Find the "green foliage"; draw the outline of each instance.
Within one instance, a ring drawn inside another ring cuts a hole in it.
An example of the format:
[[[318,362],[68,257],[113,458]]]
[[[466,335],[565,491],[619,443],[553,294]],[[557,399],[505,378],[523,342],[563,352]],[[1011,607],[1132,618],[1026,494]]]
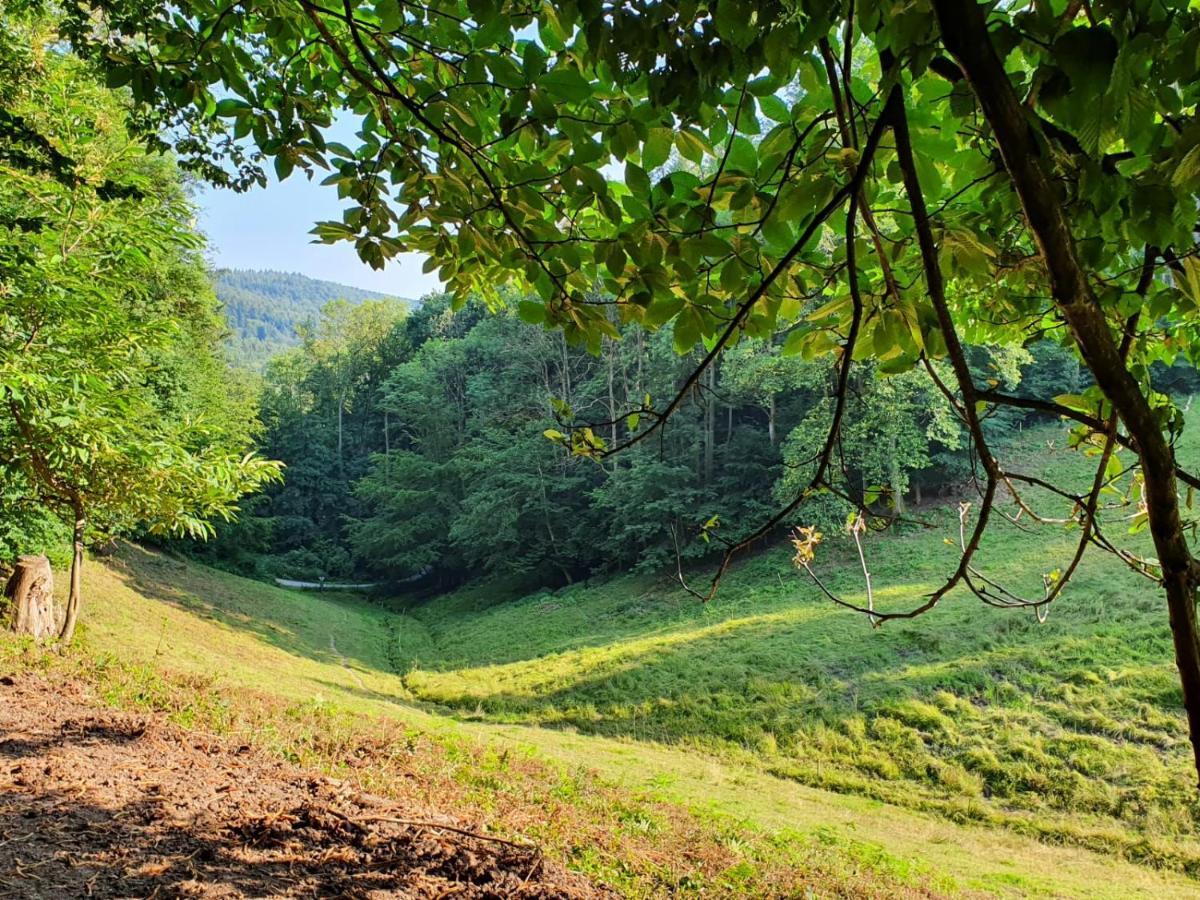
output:
[[[25,554],[46,554],[56,567],[65,567],[69,560],[70,531],[63,521],[43,506],[30,501],[33,493],[19,475],[8,474],[0,487],[0,561],[8,563]]]
[[[209,1],[91,0],[70,8],[63,33],[161,122],[205,128],[253,143],[282,177],[321,170],[346,204],[342,218],[313,229],[321,242],[353,241],[362,261],[379,269],[404,250],[424,252],[460,307],[476,296],[496,310],[515,299],[524,322],[544,325],[601,359],[622,336],[660,335],[680,357],[704,351],[685,377],[617,412],[610,387],[607,419],[577,415],[593,397],[557,396],[563,426],[542,433],[578,457],[605,464],[620,442],[620,423],[657,437],[694,396],[715,390],[720,357],[742,342],[788,335],[779,355],[826,361],[837,371],[832,408],[809,401],[785,465],[811,476],[783,487],[784,511],[728,548],[742,552],[820,489],[863,509],[885,492],[897,513],[913,472],[927,467],[957,440],[929,398],[942,393],[969,433],[983,500],[952,574],[912,615],[932,608],[959,582],[992,606],[1036,605],[1055,598],[1076,564],[1044,577],[1041,598],[1011,595],[973,568],[997,498],[1028,482],[1005,468],[988,447],[990,408],[1057,410],[1083,422],[1072,441],[1082,449],[1107,436],[1093,485],[1067,518],[1080,528],[1079,552],[1098,542],[1097,510],[1144,502],[1133,527],[1152,525],[1156,556],[1125,559],[1167,590],[1200,767],[1200,641],[1194,614],[1196,561],[1187,542],[1176,482],[1200,483],[1176,465],[1171,445],[1183,430],[1183,412],[1152,384],[1154,373],[1200,359],[1200,275],[1195,234],[1200,194],[1200,130],[1191,122],[1200,99],[1200,10],[1185,2],[989,4],[944,0],[782,5],[773,0],[537,5],[447,0],[412,8],[368,0],[337,9],[254,0],[225,7]],[[488,571],[553,563],[553,517],[531,523],[531,452],[516,452],[511,477],[473,467],[467,439],[490,439],[462,422],[446,495],[454,553]],[[1097,381],[1079,393],[1013,398],[978,383],[965,347],[1017,349],[1057,333]],[[1113,444],[1136,446],[1141,470],[1115,504],[1100,503]],[[705,488],[717,481],[710,401],[697,469]],[[221,161],[222,150],[183,140],[179,148],[202,168]],[[327,138],[339,115],[359,126],[351,147]],[[718,509],[700,520],[710,542],[723,517]],[[795,374],[772,364],[758,370],[766,381]],[[768,405],[770,445],[776,445],[774,395]],[[914,388],[910,374],[927,374],[935,387]],[[481,554],[480,538],[490,538],[498,552]]]
[[[268,271],[221,269],[214,272],[214,287],[231,332],[228,341],[231,357],[239,365],[261,370],[272,356],[301,343],[300,328],[307,323],[315,322],[325,304],[341,299],[354,303],[384,299],[384,294],[291,273]]]
[[[191,227],[194,216],[178,172],[169,158],[147,154],[127,133],[123,99],[98,83],[84,63],[55,49],[53,31],[45,22],[4,15],[0,23],[6,41],[17,35],[27,43],[33,60],[24,80],[12,89],[7,106],[73,161],[70,179],[26,165],[0,163],[0,344],[0,477],[6,507],[37,508],[35,522],[49,510],[95,535],[137,533],[211,535],[213,518],[230,519],[240,496],[277,476],[278,467],[251,452],[257,425],[252,387],[228,376],[219,348],[223,328],[202,261],[202,242]],[[41,528],[35,541],[22,519],[5,517],[0,526],[10,547],[46,544],[54,535]]]
[[[363,260],[377,268],[402,250],[421,250],[460,300],[474,293],[498,302],[513,279],[545,304],[539,316],[595,350],[613,327],[608,308],[590,302],[598,286],[614,300],[622,322],[672,328],[679,348],[800,325],[795,348],[826,354],[846,336],[852,305],[844,280],[830,286],[829,269],[847,262],[843,233],[827,220],[858,192],[850,182],[863,155],[871,155],[862,200],[878,210],[879,237],[861,242],[856,277],[867,300],[860,351],[896,372],[946,349],[929,300],[914,288],[921,266],[909,218],[890,212],[905,202],[890,142],[876,146],[867,136],[893,84],[908,107],[920,181],[935,222],[961,325],[978,341],[1008,339],[1037,328],[1045,315],[1042,271],[1013,264],[1032,250],[1011,191],[995,189],[997,150],[954,63],[938,55],[938,26],[932,7],[893,0],[807,6],[788,16],[774,3],[657,4],[638,9],[553,3],[530,7],[448,0],[400,14],[391,2],[352,4],[350,14],[303,6],[284,11],[271,3],[184,3],[180,15],[140,16],[158,3],[95,0],[71,12],[70,37],[160,114],[252,139],[278,172],[329,170],[325,182],[348,202],[342,220],[318,225],[319,240],[353,240]],[[1134,269],[1144,246],[1191,248],[1200,151],[1179,117],[1194,104],[1200,13],[1185,4],[1116,4],[1086,16],[1045,5],[994,10],[994,43],[1029,105],[1057,176],[1070,184],[1070,217],[1089,268],[1108,279]],[[1184,265],[1175,285],[1159,282],[1145,295],[1146,308],[1177,326],[1166,345],[1138,344],[1144,361],[1191,352],[1195,310]],[[834,91],[849,92],[864,114],[852,141],[840,132]],[[327,130],[342,109],[360,126],[354,146],[328,141]],[[839,84],[828,81],[825,54],[854,62]],[[1116,287],[1111,300],[1126,315],[1144,302]],[[185,156],[212,158],[212,148],[182,143]],[[302,54],[306,63],[279,70],[270,62]],[[882,49],[898,60],[895,71],[883,72]],[[201,77],[180,80],[175,67],[187,66]]]
[[[856,385],[846,411],[847,423],[838,446],[843,471],[834,480],[834,490],[887,514],[903,511],[912,473],[931,468],[935,456],[943,463],[931,476],[944,479],[954,454],[966,445],[960,424],[944,396],[915,371],[887,377],[869,375]],[[829,398],[820,398],[812,405],[799,425],[788,435],[783,447],[784,471],[774,490],[782,504],[806,489],[829,432],[834,402]],[[830,532],[842,528],[858,506],[826,490],[803,508],[804,522]]]
[[[598,422],[594,438],[616,445],[646,426],[623,411],[670,392],[686,375],[695,358],[677,356],[671,335],[628,326],[595,357],[559,336],[512,313],[489,318],[474,303],[455,314],[445,298],[431,298],[416,312],[389,320],[386,306],[334,304],[307,330],[305,345],[270,362],[262,398],[266,449],[287,463],[286,481],[254,506],[245,521],[198,550],[205,559],[239,572],[303,578],[356,576],[450,582],[481,575],[521,577],[528,584],[556,584],[614,569],[674,567],[677,550],[690,560],[755,526],[803,483],[827,427],[832,372],[821,362],[787,354],[787,341],[744,341],[723,357],[707,383],[677,412],[663,439],[637,444],[608,462],[569,458],[545,435],[562,427],[558,418],[587,416]],[[966,481],[970,467],[965,444],[944,397],[913,373],[882,377],[865,369],[856,381],[841,448],[843,466],[837,484],[887,517],[919,499],[922,486],[942,491]],[[1046,359],[990,348],[972,349],[978,376],[1014,389],[1027,372],[1045,381],[1056,377],[1057,356],[1042,346]],[[841,529],[850,506],[830,495],[811,499],[784,525],[816,524],[833,533]],[[1025,417],[1009,414],[1003,426],[1021,425]],[[339,409],[343,441],[338,455]]]
[[[186,545],[189,552],[238,572],[297,578],[351,575],[351,554],[342,537],[345,518],[359,515],[361,508],[351,486],[366,473],[372,453],[383,450],[387,442],[384,411],[378,405],[379,389],[387,373],[408,354],[407,305],[401,301],[365,299],[356,304],[343,300],[326,303],[318,319],[300,327],[301,345],[268,360],[258,396],[260,417],[266,427],[261,439],[264,452],[286,463],[286,480],[272,487],[248,508],[242,522],[227,528],[212,543]],[[393,422],[391,427],[399,430],[403,423]]]

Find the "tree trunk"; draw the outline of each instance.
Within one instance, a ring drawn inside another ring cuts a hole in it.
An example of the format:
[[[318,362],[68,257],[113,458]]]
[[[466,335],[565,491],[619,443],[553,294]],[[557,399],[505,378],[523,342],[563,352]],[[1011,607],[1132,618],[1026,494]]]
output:
[[[20,558],[5,589],[4,596],[10,601],[9,624],[12,631],[18,634],[30,636],[39,641],[55,634],[55,614],[53,598],[53,575],[49,560],[43,555],[27,555]]]
[[[1180,677],[1184,706],[1188,716],[1190,739],[1192,744],[1195,766],[1200,777],[1200,628],[1197,621],[1195,576],[1191,570],[1176,570],[1168,572],[1164,564],[1164,585],[1177,667]]]
[[[636,378],[637,396],[639,404],[643,401],[644,397],[643,364],[644,350],[644,334],[641,328],[637,326],[637,355]]]
[[[339,396],[337,415],[337,452],[339,473],[341,473],[344,467],[343,458],[344,436],[343,416],[345,401],[344,393]]]
[[[65,643],[71,643],[75,631],[81,599],[81,580],[84,552],[84,532],[86,521],[82,511],[77,508],[75,512],[75,520],[73,534],[73,557],[71,566],[68,598],[65,617],[59,637]]]
[[[768,431],[770,446],[773,448],[777,446],[776,425],[776,398],[774,394],[770,395],[768,409]]]
[[[901,482],[902,476],[895,432],[893,430],[889,436],[889,475],[891,483],[893,509],[895,514],[902,515],[906,512],[904,501],[904,495]]]
[[[607,364],[607,394],[611,436],[611,447],[617,447],[619,439],[619,431],[617,419],[617,406],[615,396],[615,363],[614,358],[617,351],[617,343],[611,339],[608,343]],[[612,472],[616,471],[619,461],[619,456],[613,456],[612,461]]]
[[[933,0],[944,44],[960,65],[993,131],[1011,179],[1049,275],[1052,296],[1100,390],[1113,405],[1135,446],[1142,466],[1149,523],[1161,569],[1196,769],[1200,777],[1200,636],[1195,605],[1198,572],[1184,535],[1176,483],[1174,454],[1143,391],[1129,371],[1079,258],[1070,224],[1058,198],[1058,190],[1043,167],[1042,154],[1022,105],[990,40],[983,10],[974,0]]]
[[[712,482],[714,466],[714,454],[716,419],[716,396],[715,391],[716,379],[715,364],[710,366],[707,374],[708,388],[708,395],[705,400],[704,451],[704,483],[708,484]]]
[[[390,424],[388,411],[385,407],[383,422],[384,452],[384,465],[385,473],[390,475],[390,433],[389,426]]]

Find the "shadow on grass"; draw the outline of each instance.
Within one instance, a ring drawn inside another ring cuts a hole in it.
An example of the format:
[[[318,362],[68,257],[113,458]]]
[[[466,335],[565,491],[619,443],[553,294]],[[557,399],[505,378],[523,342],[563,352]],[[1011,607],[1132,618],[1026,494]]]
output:
[[[1038,705],[1045,714],[1051,694],[1068,680],[1086,687],[1107,677],[1101,673],[1115,661],[1133,667],[1122,676],[1128,706],[1160,702],[1171,708],[1178,699],[1163,676],[1170,659],[1170,634],[1153,619],[1141,616],[1122,623],[1120,634],[1107,633],[1086,615],[1063,615],[1057,623],[1039,626],[1011,614],[961,607],[940,612],[924,623],[903,624],[875,632],[853,616],[834,613],[817,619],[774,613],[677,632],[623,646],[619,641],[592,656],[587,651],[520,663],[447,672],[413,672],[405,681],[415,700],[454,711],[461,717],[510,723],[574,728],[582,732],[678,744],[725,744],[753,748],[760,740],[785,740],[818,724],[840,729],[848,719],[881,714],[906,701],[933,703],[946,693],[976,708]],[[346,689],[357,695],[378,700],[377,694]]]
[[[355,664],[364,668],[387,671],[385,612],[354,595],[340,594],[304,595],[185,562],[133,545],[124,545],[120,552],[107,560],[108,568],[138,594],[150,600],[165,603],[190,614],[252,635],[257,639],[288,654],[305,657],[327,665]],[[376,634],[367,634],[365,644],[361,631],[376,627]]]
[[[113,792],[107,779],[91,776],[86,793],[69,776],[62,787],[47,765],[45,776],[20,780],[16,789],[0,791],[0,895],[28,900],[58,900],[62,898],[189,897],[283,897],[445,896],[480,897],[513,896],[529,883],[529,896],[600,896],[588,890],[569,893],[543,883],[541,858],[533,851],[442,836],[433,841],[422,828],[373,825],[355,821],[363,811],[347,804],[314,799],[311,791],[282,782],[268,807],[258,797],[246,806],[233,802],[245,786],[235,783],[211,784],[210,794],[180,795],[150,783]],[[35,752],[10,741],[0,744],[0,761],[20,761],[56,750],[71,753],[70,736],[45,740]],[[87,742],[114,740],[92,731]],[[209,810],[227,796],[218,813]]]
[[[543,657],[609,647],[642,638],[710,628],[727,621],[779,613],[823,621],[813,627],[869,632],[865,619],[829,602],[804,574],[792,565],[790,548],[777,546],[735,563],[712,602],[703,603],[681,590],[675,575],[617,576],[600,585],[580,584],[503,603],[475,602],[482,588],[465,591],[412,608],[408,614],[427,628],[437,644],[437,653],[417,661],[420,668],[438,672],[529,662]],[[938,508],[939,525],[933,530],[919,529],[873,537],[867,545],[877,600],[896,610],[919,604],[958,564],[959,552],[940,539],[952,533],[946,510]],[[1016,534],[982,555],[999,559],[1007,577],[1016,573],[1018,585],[1042,593],[1042,564],[1052,568],[1061,552],[1073,548],[1069,540],[1049,550],[1040,535]],[[822,546],[817,568],[823,580],[841,595],[864,605],[861,563],[852,545],[836,539]],[[712,561],[693,564],[686,577],[694,585],[706,589],[717,565]],[[917,642],[943,640],[925,625],[936,616],[923,616],[917,629],[908,630]],[[947,597],[942,608],[959,600],[978,607],[964,590]],[[901,630],[906,623],[892,623],[884,632]],[[1053,536],[1061,542],[1065,532],[1055,526]],[[990,627],[986,621],[970,627]]]

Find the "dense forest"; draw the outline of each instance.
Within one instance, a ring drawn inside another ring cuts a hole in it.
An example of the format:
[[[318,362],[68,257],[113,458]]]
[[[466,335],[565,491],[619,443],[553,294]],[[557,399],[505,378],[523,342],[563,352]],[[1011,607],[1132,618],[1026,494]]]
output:
[[[217,269],[213,274],[215,292],[222,305],[230,331],[227,343],[231,359],[239,365],[259,370],[269,357],[300,343],[300,328],[316,319],[324,305],[334,300],[345,300],[353,303],[371,299],[382,299],[384,295],[364,289],[308,277],[300,274],[265,270]]]
[[[603,462],[570,454],[557,441],[564,418],[585,419],[613,446],[637,429],[638,422],[620,412],[678,390],[702,349],[681,353],[669,334],[627,326],[620,340],[606,340],[597,354],[568,344],[562,334],[522,320],[518,302],[505,314],[491,315],[478,303],[455,312],[448,297],[438,295],[411,312],[395,301],[328,304],[300,346],[274,357],[265,369],[261,405],[264,452],[286,463],[285,480],[250,502],[241,521],[192,551],[240,573],[300,578],[366,576],[394,582],[421,576],[431,585],[495,576],[518,576],[530,585],[566,583],[592,574],[632,568],[662,569],[714,551],[725,537],[755,528],[810,472],[814,446],[828,426],[831,369],[788,349],[787,341],[744,340],[692,392],[661,437]],[[864,371],[856,383],[840,454],[838,489],[899,513],[926,500],[962,495],[971,472],[962,426],[927,379]],[[1015,388],[1079,393],[1088,381],[1069,354],[1049,341],[1025,349],[971,348],[977,377]],[[837,535],[854,510],[833,491],[809,505],[803,521]],[[992,417],[986,426],[999,437],[1035,412]]]

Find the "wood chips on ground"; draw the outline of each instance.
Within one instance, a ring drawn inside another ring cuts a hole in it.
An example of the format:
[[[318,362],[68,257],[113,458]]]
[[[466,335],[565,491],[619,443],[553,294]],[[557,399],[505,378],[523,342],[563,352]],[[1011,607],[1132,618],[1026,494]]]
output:
[[[397,807],[345,784],[272,759],[238,742],[178,729],[159,715],[130,714],[105,708],[80,685],[25,674],[0,679],[0,898],[235,897],[458,898],[522,897],[589,898],[613,895],[545,859],[537,849],[456,832],[449,827],[480,833],[486,825],[457,821],[436,810]]]

